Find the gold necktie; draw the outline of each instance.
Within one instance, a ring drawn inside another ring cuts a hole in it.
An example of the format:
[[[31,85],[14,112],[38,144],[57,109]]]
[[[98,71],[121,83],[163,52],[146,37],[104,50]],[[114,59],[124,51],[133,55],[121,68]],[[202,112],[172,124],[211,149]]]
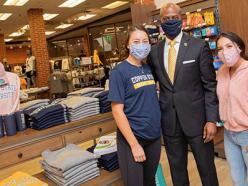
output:
[[[168,75],[170,79],[172,84],[174,83],[174,78],[176,63],[176,50],[174,46],[175,45],[175,41],[171,41],[169,44],[170,46],[168,54]]]

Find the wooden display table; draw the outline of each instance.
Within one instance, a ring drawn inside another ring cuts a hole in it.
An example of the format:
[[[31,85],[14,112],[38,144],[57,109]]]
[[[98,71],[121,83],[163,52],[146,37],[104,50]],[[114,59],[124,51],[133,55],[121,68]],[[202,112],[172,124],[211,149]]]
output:
[[[22,132],[18,132],[17,135],[13,136],[0,138],[0,171],[2,171],[7,167],[26,161],[27,161],[40,156],[43,151],[47,149],[55,150],[63,147],[70,143],[78,144],[87,141],[92,140],[105,134],[115,132],[116,130],[116,125],[113,118],[111,113],[107,113],[105,114],[101,114],[77,121],[68,123],[40,131],[29,129]],[[120,171],[118,170],[110,173],[101,169],[101,175],[90,181],[89,181],[81,185],[90,186],[103,186],[105,185],[122,186]],[[55,184],[46,178],[43,173],[35,175],[37,178],[49,184],[49,186],[55,186]]]
[[[61,148],[65,146],[70,143],[77,144],[87,141],[92,140],[105,134],[115,132],[116,130],[116,125],[112,116],[112,113],[107,113],[105,114],[101,114],[77,121],[68,123],[40,131],[29,129],[22,132],[18,132],[15,136],[11,136],[0,138],[0,170],[18,163],[26,161],[40,156],[43,151],[47,149],[54,150]]]

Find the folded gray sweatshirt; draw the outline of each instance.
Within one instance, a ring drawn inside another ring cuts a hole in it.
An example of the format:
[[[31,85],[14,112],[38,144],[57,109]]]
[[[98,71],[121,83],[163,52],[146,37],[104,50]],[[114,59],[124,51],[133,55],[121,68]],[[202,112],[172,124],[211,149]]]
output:
[[[47,174],[45,174],[47,177],[58,185],[61,186],[77,186],[83,183],[85,183],[85,182],[90,180],[100,175],[100,172],[97,172],[90,174],[82,178],[80,178],[74,182],[69,184],[64,184],[62,183],[58,180],[52,176]]]
[[[67,180],[64,179],[55,175],[51,174],[47,172],[45,172],[45,174],[49,174],[50,176],[54,178],[60,183],[65,184],[63,185],[67,184],[66,185],[74,183],[81,179],[86,178],[90,175],[94,174],[98,174],[100,171],[98,167],[94,167],[96,168],[91,168],[91,169],[85,172],[83,172]]]
[[[82,163],[86,162],[90,160],[95,160],[100,157],[99,156],[84,150],[76,145],[72,144],[68,144],[67,146],[61,149],[55,151],[45,150],[46,151],[42,152],[42,156],[48,165],[64,172]]]
[[[65,179],[68,179],[78,172],[83,171],[81,170],[87,169],[87,168],[97,164],[97,160],[91,160],[84,163],[78,165],[64,172],[55,168],[54,168],[50,166],[43,160],[42,159],[41,164],[43,169],[47,171],[51,172],[55,175],[56,175]]]

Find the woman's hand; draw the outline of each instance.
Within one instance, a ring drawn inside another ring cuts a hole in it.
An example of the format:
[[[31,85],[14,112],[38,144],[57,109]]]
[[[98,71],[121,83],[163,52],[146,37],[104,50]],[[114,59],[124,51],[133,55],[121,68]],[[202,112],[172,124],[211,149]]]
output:
[[[136,144],[135,145],[131,147],[132,152],[135,162],[144,162],[146,159],[144,151],[142,147],[142,146],[138,143]]]

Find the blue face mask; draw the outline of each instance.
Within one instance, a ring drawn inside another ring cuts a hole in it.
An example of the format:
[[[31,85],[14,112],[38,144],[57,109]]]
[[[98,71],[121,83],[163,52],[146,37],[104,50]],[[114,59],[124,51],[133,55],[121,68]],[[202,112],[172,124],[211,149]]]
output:
[[[180,33],[182,29],[182,20],[181,20],[173,19],[175,20],[170,20],[165,22],[161,24],[161,26],[166,36],[170,38],[171,39],[173,39],[177,37]]]
[[[144,60],[147,57],[151,50],[151,45],[148,43],[143,43],[139,44],[131,44],[130,47],[130,54],[140,61]]]

